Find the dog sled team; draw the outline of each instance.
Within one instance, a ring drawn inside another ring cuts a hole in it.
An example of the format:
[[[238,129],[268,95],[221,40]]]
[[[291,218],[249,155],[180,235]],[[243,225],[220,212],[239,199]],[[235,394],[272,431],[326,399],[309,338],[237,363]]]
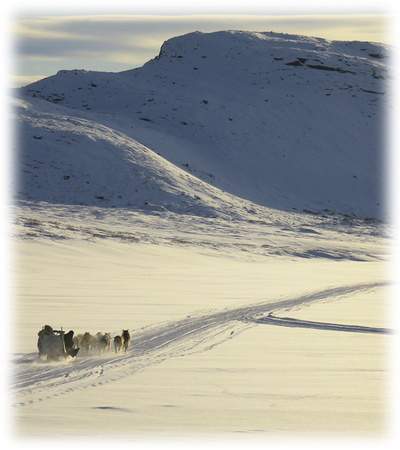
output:
[[[110,333],[97,333],[93,335],[88,332],[81,334],[77,335],[74,340],[76,346],[80,348],[83,352],[90,353],[101,353],[111,351],[112,342],[114,349],[115,353],[119,353],[123,349],[125,354],[127,350],[131,341],[129,330],[123,330],[121,335],[116,335],[113,339]]]
[[[131,340],[129,330],[123,330],[121,335],[116,335],[113,339],[110,333],[97,333],[93,335],[88,332],[74,336],[73,329],[66,333],[62,330],[54,330],[50,325],[45,325],[38,333],[38,347],[40,359],[55,360],[62,358],[75,357],[80,350],[86,353],[92,353],[99,354],[111,351],[112,342],[115,353],[126,352],[130,344]]]

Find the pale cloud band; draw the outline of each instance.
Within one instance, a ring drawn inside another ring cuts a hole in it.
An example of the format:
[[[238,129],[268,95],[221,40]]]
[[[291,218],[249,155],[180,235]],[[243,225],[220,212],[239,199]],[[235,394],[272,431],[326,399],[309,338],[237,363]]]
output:
[[[230,29],[252,31],[273,31],[319,37],[335,40],[356,40],[389,43],[390,39],[388,15],[382,14],[369,14],[357,15],[346,14],[342,15],[178,15],[171,16],[153,15],[121,15],[17,17],[13,23],[13,34],[15,69],[14,85],[26,84],[43,77],[51,75],[62,69],[84,68],[89,70],[110,71],[116,72],[140,66],[158,54],[160,47],[164,41],[174,36],[194,31],[210,32]]]

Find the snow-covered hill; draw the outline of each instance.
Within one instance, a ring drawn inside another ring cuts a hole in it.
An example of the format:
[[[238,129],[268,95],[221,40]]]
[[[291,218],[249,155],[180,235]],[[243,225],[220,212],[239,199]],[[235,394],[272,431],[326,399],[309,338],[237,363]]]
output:
[[[18,112],[19,125],[16,145],[20,153],[16,160],[19,179],[18,197],[27,200],[44,201],[48,203],[130,208],[152,211],[167,211],[213,217],[218,213],[223,215],[231,206],[236,207],[242,202],[178,168],[138,142],[122,133],[95,121],[77,116],[71,116],[66,108],[49,106],[37,101],[27,102],[17,99],[13,106]]]
[[[333,211],[365,217],[383,218],[386,214],[384,203],[384,132],[389,100],[388,48],[382,45],[362,42],[342,42],[282,34],[227,31],[208,34],[197,32],[174,38],[164,43],[158,56],[140,68],[120,73],[108,73],[80,70],[64,71],[18,90],[16,102],[19,121],[16,166],[17,194],[19,198],[58,203],[160,209],[210,216],[217,214],[227,215],[259,206],[289,211]]]

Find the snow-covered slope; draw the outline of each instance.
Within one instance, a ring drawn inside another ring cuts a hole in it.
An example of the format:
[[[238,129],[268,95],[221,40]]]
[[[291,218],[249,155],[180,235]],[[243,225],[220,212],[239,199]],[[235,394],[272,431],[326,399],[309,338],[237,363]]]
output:
[[[27,102],[17,99],[14,104],[19,123],[16,146],[20,154],[16,161],[19,178],[18,197],[28,200],[37,200],[58,204],[93,205],[109,207],[141,209],[151,211],[168,211],[214,217],[234,208],[240,210],[241,201],[207,184],[170,163],[151,150],[124,134],[92,120],[76,116],[72,117],[64,108],[35,101]]]
[[[17,96],[19,114],[17,173],[19,198],[59,203],[125,207],[150,207],[203,215],[226,214],[258,205],[289,211],[295,210],[332,211],[366,217],[384,218],[384,129],[389,99],[388,48],[382,45],[360,42],[332,42],[321,39],[272,33],[252,33],[228,31],[208,34],[196,32],[174,38],[164,43],[158,56],[140,68],[120,73],[106,73],[81,70],[64,71],[19,90]]]

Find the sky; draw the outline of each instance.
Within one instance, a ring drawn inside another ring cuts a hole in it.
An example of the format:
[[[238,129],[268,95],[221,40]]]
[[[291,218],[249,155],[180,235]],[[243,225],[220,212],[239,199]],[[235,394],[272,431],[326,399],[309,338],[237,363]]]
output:
[[[54,74],[63,69],[80,69],[116,72],[139,67],[157,55],[163,42],[172,37],[194,31],[208,32],[231,29],[249,31],[272,31],[320,37],[332,40],[353,40],[370,41],[391,44],[392,38],[390,30],[390,9],[377,7],[375,2],[352,2],[351,9],[341,0],[335,1],[335,8],[322,7],[316,2],[303,1],[300,8],[299,3],[283,0],[273,7],[265,6],[266,2],[250,0],[239,2],[241,6],[236,6],[235,1],[227,2],[203,0],[200,6],[192,7],[182,2],[149,0],[136,7],[136,2],[131,2],[129,7],[122,8],[118,0],[113,1],[111,6],[103,7],[86,0],[83,7],[73,0],[59,9],[45,2],[35,2],[34,9],[28,3],[23,7],[17,7],[21,2],[17,0],[8,17],[9,45],[11,63],[7,83],[14,88]]]

